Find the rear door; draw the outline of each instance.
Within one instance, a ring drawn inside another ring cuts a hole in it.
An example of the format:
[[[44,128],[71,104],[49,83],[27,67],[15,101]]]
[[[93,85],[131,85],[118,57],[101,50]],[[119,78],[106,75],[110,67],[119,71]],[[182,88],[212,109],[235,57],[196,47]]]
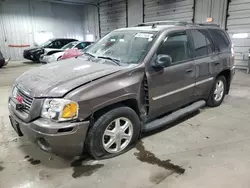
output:
[[[219,58],[217,57],[217,53],[211,37],[206,29],[191,29],[190,32],[191,35],[193,40],[192,45],[192,54],[194,59],[196,72],[195,85],[195,89],[194,96],[196,99],[205,98],[208,96],[211,90],[214,78],[213,72],[212,70],[212,66],[216,66],[218,64]]]
[[[214,67],[214,73],[217,74],[220,72],[223,67],[226,68],[230,68],[233,66],[232,55],[231,47],[232,47],[229,37],[226,32],[220,29],[210,29],[208,30],[214,42],[215,46],[217,50],[217,54],[219,59],[220,59],[220,66],[216,65],[218,66]]]
[[[194,63],[191,57],[190,52],[186,30],[180,31],[165,36],[162,41],[150,63],[152,65],[156,59],[158,55],[169,55],[172,59],[172,63],[168,66],[159,70],[150,67],[147,76],[148,80],[149,92],[149,107],[149,118],[153,118],[165,113],[172,111],[192,101],[192,97],[194,89],[195,77],[195,70]]]

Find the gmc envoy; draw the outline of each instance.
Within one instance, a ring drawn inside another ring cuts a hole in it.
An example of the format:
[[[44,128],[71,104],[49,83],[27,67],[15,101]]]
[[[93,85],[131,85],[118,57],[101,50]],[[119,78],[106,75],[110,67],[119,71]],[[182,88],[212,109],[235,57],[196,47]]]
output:
[[[233,46],[227,33],[216,25],[202,24],[195,24],[171,21],[143,23],[134,27],[118,29],[106,35],[87,49],[84,55],[57,63],[53,63],[36,68],[24,73],[15,82],[9,98],[9,107],[11,124],[19,136],[27,135],[31,140],[35,141],[42,150],[67,155],[79,155],[84,151],[88,151],[95,159],[114,157],[130,149],[140,137],[141,132],[148,131],[161,127],[206,105],[213,107],[219,106],[230,89],[230,85],[234,72],[234,57]]]

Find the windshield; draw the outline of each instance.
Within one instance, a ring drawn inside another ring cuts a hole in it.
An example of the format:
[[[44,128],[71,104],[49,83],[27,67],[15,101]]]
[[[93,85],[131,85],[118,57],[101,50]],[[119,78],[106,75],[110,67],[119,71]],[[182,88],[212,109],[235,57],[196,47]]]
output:
[[[52,41],[53,40],[49,40],[39,45],[40,47],[44,47],[43,48],[48,46]]]
[[[125,31],[114,31],[108,34],[97,42],[89,47],[85,52],[86,53],[97,58],[99,57],[110,58],[120,61],[121,63],[130,64],[135,64],[139,63],[140,59],[146,55],[149,46],[152,42],[155,36],[156,32],[131,31],[123,30]]]
[[[72,48],[78,43],[74,42],[72,42],[62,47],[62,49],[67,50]]]

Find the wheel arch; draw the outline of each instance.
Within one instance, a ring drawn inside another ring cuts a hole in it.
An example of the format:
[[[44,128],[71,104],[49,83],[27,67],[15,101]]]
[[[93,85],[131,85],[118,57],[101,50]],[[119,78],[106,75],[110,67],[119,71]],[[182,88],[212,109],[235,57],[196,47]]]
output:
[[[140,114],[139,101],[138,103],[137,99],[133,98],[129,98],[127,99],[126,99],[119,101],[116,102],[111,104],[108,104],[104,106],[103,107],[96,110],[92,113],[91,118],[94,120],[98,119],[98,117],[99,117],[108,111],[112,110],[113,109],[118,107],[125,106],[129,107],[135,111],[139,118],[140,118]]]
[[[226,82],[226,94],[228,94],[230,89],[231,81],[231,70],[229,69],[227,69],[222,71],[218,74],[217,78],[220,76],[224,76],[226,80],[227,84]]]

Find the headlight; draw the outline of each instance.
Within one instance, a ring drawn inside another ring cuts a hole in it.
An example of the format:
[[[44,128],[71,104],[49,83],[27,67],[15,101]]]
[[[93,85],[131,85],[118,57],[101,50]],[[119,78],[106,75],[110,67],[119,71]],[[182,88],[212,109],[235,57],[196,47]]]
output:
[[[16,86],[15,85],[12,91],[12,97],[17,98],[18,92],[18,90]]]
[[[64,99],[46,99],[44,102],[41,114],[42,117],[50,119],[56,121],[64,121],[76,119],[78,116],[78,112],[79,108],[78,103],[75,102],[70,100]]]

